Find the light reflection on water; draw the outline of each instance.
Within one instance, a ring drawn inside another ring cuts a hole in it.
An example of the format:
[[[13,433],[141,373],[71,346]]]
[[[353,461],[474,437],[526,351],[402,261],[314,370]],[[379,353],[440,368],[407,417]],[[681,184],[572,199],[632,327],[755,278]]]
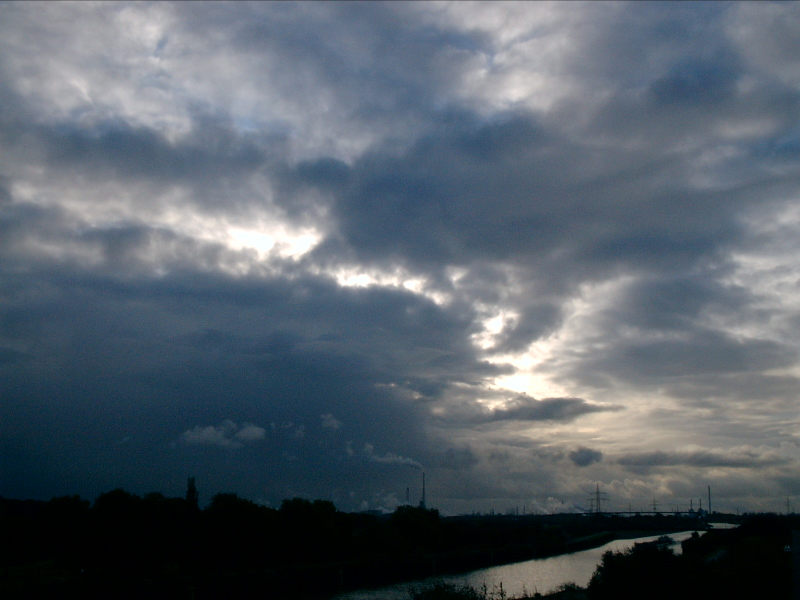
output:
[[[492,567],[457,575],[435,577],[371,590],[363,590],[337,595],[333,600],[406,600],[410,598],[409,590],[441,582],[459,585],[465,584],[480,590],[484,585],[489,591],[498,590],[501,584],[504,591],[509,597],[522,596],[523,594],[548,593],[567,583],[574,583],[580,586],[586,586],[605,552],[610,551],[620,552],[629,549],[636,543],[658,540],[660,535],[646,537],[614,540],[602,546],[582,551],[541,559],[537,559]],[[681,552],[680,542],[692,536],[692,530],[668,534],[676,542],[672,547],[676,555]]]

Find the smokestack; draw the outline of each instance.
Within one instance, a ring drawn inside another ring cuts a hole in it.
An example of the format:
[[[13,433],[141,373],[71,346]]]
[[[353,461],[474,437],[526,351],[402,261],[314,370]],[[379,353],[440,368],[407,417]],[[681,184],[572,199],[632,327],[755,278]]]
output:
[[[198,510],[199,495],[196,486],[195,481],[195,477],[189,477],[187,483],[187,489],[185,498],[191,510]]]
[[[708,487],[708,509],[709,515],[712,511],[711,498],[711,493],[710,484]]]
[[[422,494],[419,506],[420,508],[425,509],[426,507],[426,489],[425,474],[423,471],[422,476]]]

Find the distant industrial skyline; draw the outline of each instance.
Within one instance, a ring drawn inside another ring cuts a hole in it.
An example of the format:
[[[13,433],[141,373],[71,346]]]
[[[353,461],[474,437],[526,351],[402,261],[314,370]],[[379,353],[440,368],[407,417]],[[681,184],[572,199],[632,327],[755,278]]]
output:
[[[274,506],[294,496],[332,500],[341,510],[392,510],[427,477],[425,504],[450,514],[524,506],[531,512],[581,511],[597,486],[617,506],[688,503],[712,486],[715,510],[783,510],[800,495],[800,209],[800,6],[796,3],[416,3],[87,3],[5,2],[0,11],[0,496],[43,499],[71,493],[90,498],[110,489],[183,495],[188,476],[195,477],[201,503],[221,491]]]

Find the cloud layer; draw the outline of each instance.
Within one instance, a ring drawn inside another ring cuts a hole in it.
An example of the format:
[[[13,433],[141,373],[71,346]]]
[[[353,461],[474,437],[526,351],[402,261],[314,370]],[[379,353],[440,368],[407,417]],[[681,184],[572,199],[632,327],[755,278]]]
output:
[[[208,445],[232,448],[238,448],[243,447],[245,443],[251,443],[265,438],[266,432],[264,428],[246,422],[240,426],[229,420],[225,420],[218,426],[196,426],[180,435],[183,442],[190,445]]]
[[[115,487],[180,494],[190,474],[206,492],[231,491],[271,504],[293,495],[330,498],[343,508],[394,507],[427,471],[429,501],[449,513],[527,505],[564,511],[581,505],[598,483],[607,491],[611,507],[653,500],[677,504],[713,485],[719,508],[778,509],[796,493],[798,364],[800,133],[798,7],[791,4],[320,3],[316,4],[4,4],[0,30],[0,447],[1,496],[93,495]]]

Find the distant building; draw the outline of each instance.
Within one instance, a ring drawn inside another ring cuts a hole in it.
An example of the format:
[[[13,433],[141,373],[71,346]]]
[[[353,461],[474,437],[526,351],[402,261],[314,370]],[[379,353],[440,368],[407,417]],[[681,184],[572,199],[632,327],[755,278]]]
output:
[[[192,510],[199,510],[199,495],[195,483],[195,477],[189,477],[187,483],[186,500]]]

